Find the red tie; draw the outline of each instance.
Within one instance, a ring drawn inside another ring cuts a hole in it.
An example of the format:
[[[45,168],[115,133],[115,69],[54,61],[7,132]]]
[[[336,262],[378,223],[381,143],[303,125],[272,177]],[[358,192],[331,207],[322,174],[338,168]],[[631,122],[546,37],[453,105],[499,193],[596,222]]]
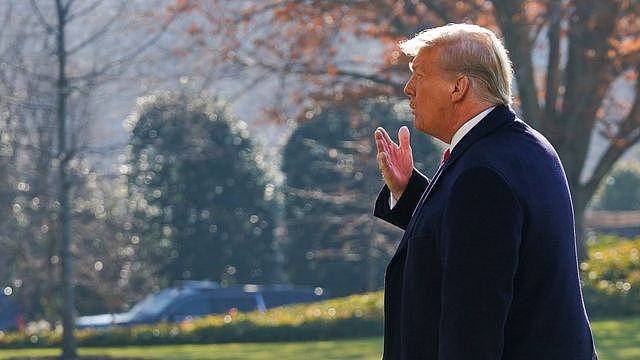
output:
[[[443,165],[446,162],[450,155],[450,148],[447,148],[443,155],[442,162]]]

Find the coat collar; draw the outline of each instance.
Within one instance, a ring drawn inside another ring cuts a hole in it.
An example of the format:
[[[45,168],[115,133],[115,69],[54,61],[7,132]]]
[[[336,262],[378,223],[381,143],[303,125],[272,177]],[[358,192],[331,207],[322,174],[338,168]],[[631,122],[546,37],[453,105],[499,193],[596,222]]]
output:
[[[459,157],[467,148],[480,139],[488,135],[503,125],[510,122],[514,121],[516,117],[515,114],[511,108],[503,105],[498,105],[490,112],[475,126],[467,133],[453,149],[443,171]]]

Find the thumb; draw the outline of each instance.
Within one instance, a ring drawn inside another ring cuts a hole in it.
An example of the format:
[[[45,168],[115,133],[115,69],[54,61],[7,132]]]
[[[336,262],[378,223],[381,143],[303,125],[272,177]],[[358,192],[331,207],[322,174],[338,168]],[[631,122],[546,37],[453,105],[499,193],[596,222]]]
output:
[[[403,126],[398,130],[399,145],[401,149],[408,149],[410,146],[410,134],[409,130],[407,126]]]

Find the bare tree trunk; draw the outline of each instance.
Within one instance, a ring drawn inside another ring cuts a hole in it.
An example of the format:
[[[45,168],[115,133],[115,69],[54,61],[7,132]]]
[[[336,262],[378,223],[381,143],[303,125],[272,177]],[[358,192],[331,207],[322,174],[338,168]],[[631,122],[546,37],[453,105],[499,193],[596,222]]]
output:
[[[368,292],[375,290],[375,277],[376,277],[374,252],[375,250],[374,244],[375,240],[375,236],[373,231],[373,221],[372,219],[366,222],[364,228],[365,229],[364,234],[365,247],[363,251],[365,257],[366,265],[366,283],[365,290]]]
[[[63,292],[63,305],[62,318],[63,328],[62,359],[76,359],[76,344],[74,334],[74,299],[73,276],[73,261],[71,251],[71,224],[70,195],[72,182],[70,180],[67,167],[71,156],[66,140],[66,122],[67,112],[66,108],[68,96],[68,80],[65,72],[67,56],[65,45],[65,28],[67,20],[68,8],[69,3],[63,4],[62,0],[56,0],[56,9],[58,21],[57,38],[56,37],[58,63],[57,100],[58,146],[58,158],[60,189],[59,199],[60,203],[61,243],[61,255],[63,270],[62,278]]]
[[[586,238],[586,230],[584,227],[584,220],[587,207],[592,197],[596,187],[597,186],[587,185],[575,185],[572,192],[572,197],[574,209],[576,236],[576,242],[577,252],[579,263],[589,258],[588,257]]]
[[[63,359],[74,359],[76,356],[76,346],[74,334],[74,298],[73,275],[73,263],[71,249],[71,220],[70,201],[71,183],[65,170],[66,164],[60,164],[61,193],[60,197],[62,233],[62,260],[63,272],[62,276],[63,290],[63,310],[62,314],[63,332]]]
[[[576,241],[577,254],[579,263],[583,261],[588,259],[588,255],[586,243],[586,232],[584,226],[585,207],[580,207],[582,208],[575,207],[574,210],[575,221]]]

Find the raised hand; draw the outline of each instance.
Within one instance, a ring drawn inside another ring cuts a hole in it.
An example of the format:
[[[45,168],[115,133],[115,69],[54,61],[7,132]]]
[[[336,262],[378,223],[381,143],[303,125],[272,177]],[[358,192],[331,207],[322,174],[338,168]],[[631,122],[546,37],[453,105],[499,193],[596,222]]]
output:
[[[375,131],[375,138],[377,150],[377,158],[379,167],[385,183],[396,200],[399,200],[407,185],[412,174],[414,164],[413,163],[412,152],[410,144],[410,134],[407,126],[403,126],[398,130],[399,146],[392,140],[384,128],[378,127]]]

